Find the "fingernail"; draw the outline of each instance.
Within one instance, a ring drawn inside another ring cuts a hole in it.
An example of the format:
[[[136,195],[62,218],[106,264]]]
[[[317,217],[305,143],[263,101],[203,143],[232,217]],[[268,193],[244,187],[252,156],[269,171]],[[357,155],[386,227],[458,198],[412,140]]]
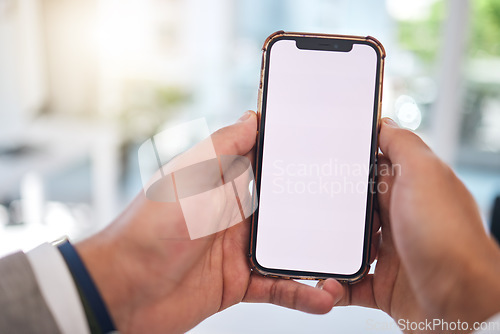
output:
[[[317,283],[316,288],[317,288],[321,290],[323,289],[324,284],[325,280],[321,280]]]
[[[251,115],[251,112],[250,111],[246,111],[238,120],[237,123],[242,122],[243,122],[249,119]]]
[[[384,123],[388,126],[394,128],[399,128],[398,124],[393,120],[390,118],[384,118]]]

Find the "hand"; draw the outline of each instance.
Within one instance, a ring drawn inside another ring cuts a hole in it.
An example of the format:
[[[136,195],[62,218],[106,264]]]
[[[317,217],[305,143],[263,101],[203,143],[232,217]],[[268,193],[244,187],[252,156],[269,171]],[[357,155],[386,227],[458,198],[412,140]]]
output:
[[[380,135],[380,147],[384,155],[379,158],[379,179],[378,210],[375,217],[375,231],[381,224],[381,230],[374,234],[373,249],[378,249],[377,262],[374,274],[368,276],[359,283],[351,286],[329,285],[327,289],[334,295],[343,295],[338,305],[358,305],[381,309],[396,320],[422,321],[426,319],[443,319],[447,321],[467,321],[470,327],[474,321],[483,321],[500,311],[500,252],[496,243],[485,232],[478,209],[471,195],[449,167],[439,160],[420,138],[409,131],[401,129],[390,119],[383,119]]]
[[[179,202],[163,203],[150,201],[142,192],[122,214],[104,231],[76,245],[77,249],[95,281],[120,332],[125,333],[144,333],[185,332],[209,316],[241,301],[271,303],[311,313],[327,313],[337,301],[327,290],[335,281],[325,283],[325,290],[315,288],[290,280],[265,278],[250,270],[248,263],[249,222],[245,221],[213,235],[190,241]],[[255,142],[257,125],[255,112],[248,112],[235,124],[218,131],[211,136],[217,155],[241,155],[251,159]]]

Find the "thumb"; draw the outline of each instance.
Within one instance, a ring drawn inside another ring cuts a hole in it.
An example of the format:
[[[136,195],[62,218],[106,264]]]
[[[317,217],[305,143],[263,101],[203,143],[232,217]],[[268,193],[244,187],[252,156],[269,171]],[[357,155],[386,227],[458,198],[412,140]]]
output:
[[[422,155],[434,155],[428,146],[424,143],[422,139],[414,133],[408,130],[399,128],[395,121],[389,118],[382,119],[379,141],[379,145],[385,157],[389,158],[392,164],[399,164],[405,166],[422,157]]]
[[[212,142],[216,151],[217,155],[238,155],[242,156],[248,153],[254,146],[256,141],[257,127],[257,118],[255,112],[249,110],[244,113],[237,122],[229,126],[222,128],[211,135]]]

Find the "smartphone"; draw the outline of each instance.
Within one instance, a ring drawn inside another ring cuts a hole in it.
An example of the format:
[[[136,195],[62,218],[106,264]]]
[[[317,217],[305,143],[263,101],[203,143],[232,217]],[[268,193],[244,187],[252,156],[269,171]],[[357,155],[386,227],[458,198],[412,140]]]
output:
[[[378,146],[378,128],[381,107],[383,72],[385,53],[383,46],[375,38],[367,37],[284,32],[280,31],[269,36],[263,46],[261,78],[259,89],[258,128],[256,151],[256,210],[253,214],[249,256],[252,267],[262,275],[298,279],[324,279],[330,277],[349,282],[360,280],[369,270],[371,232]]]

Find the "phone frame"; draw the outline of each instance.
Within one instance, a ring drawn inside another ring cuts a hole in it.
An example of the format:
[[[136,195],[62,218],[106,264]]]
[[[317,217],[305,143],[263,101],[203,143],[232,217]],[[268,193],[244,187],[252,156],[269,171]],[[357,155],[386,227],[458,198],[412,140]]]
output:
[[[257,194],[260,194],[261,176],[261,164],[262,160],[268,83],[270,50],[273,44],[281,39],[311,41],[313,45],[317,43],[313,48],[305,47],[305,49],[345,52],[350,51],[348,45],[359,44],[365,44],[370,46],[377,52],[377,65],[375,86],[373,120],[370,156],[370,171],[368,182],[368,189],[365,222],[365,233],[363,247],[363,256],[361,268],[356,273],[349,275],[277,269],[264,267],[259,264],[256,257],[256,249],[259,207],[257,206],[252,218],[249,251],[249,258],[252,268],[260,274],[266,276],[279,278],[292,279],[319,280],[329,278],[334,278],[340,281],[351,283],[361,280],[368,272],[370,268],[370,255],[373,213],[373,204],[376,187],[372,186],[370,191],[370,184],[376,185],[376,168],[378,153],[378,135],[380,128],[380,120],[382,97],[383,76],[385,53],[384,47],[378,40],[370,36],[364,37],[358,36],[323,34],[303,33],[278,31],[270,35],[264,43],[262,50],[262,58],[257,110],[258,126],[255,156],[255,185]],[[333,39],[338,46],[333,50]],[[254,195],[254,206],[258,200]]]

